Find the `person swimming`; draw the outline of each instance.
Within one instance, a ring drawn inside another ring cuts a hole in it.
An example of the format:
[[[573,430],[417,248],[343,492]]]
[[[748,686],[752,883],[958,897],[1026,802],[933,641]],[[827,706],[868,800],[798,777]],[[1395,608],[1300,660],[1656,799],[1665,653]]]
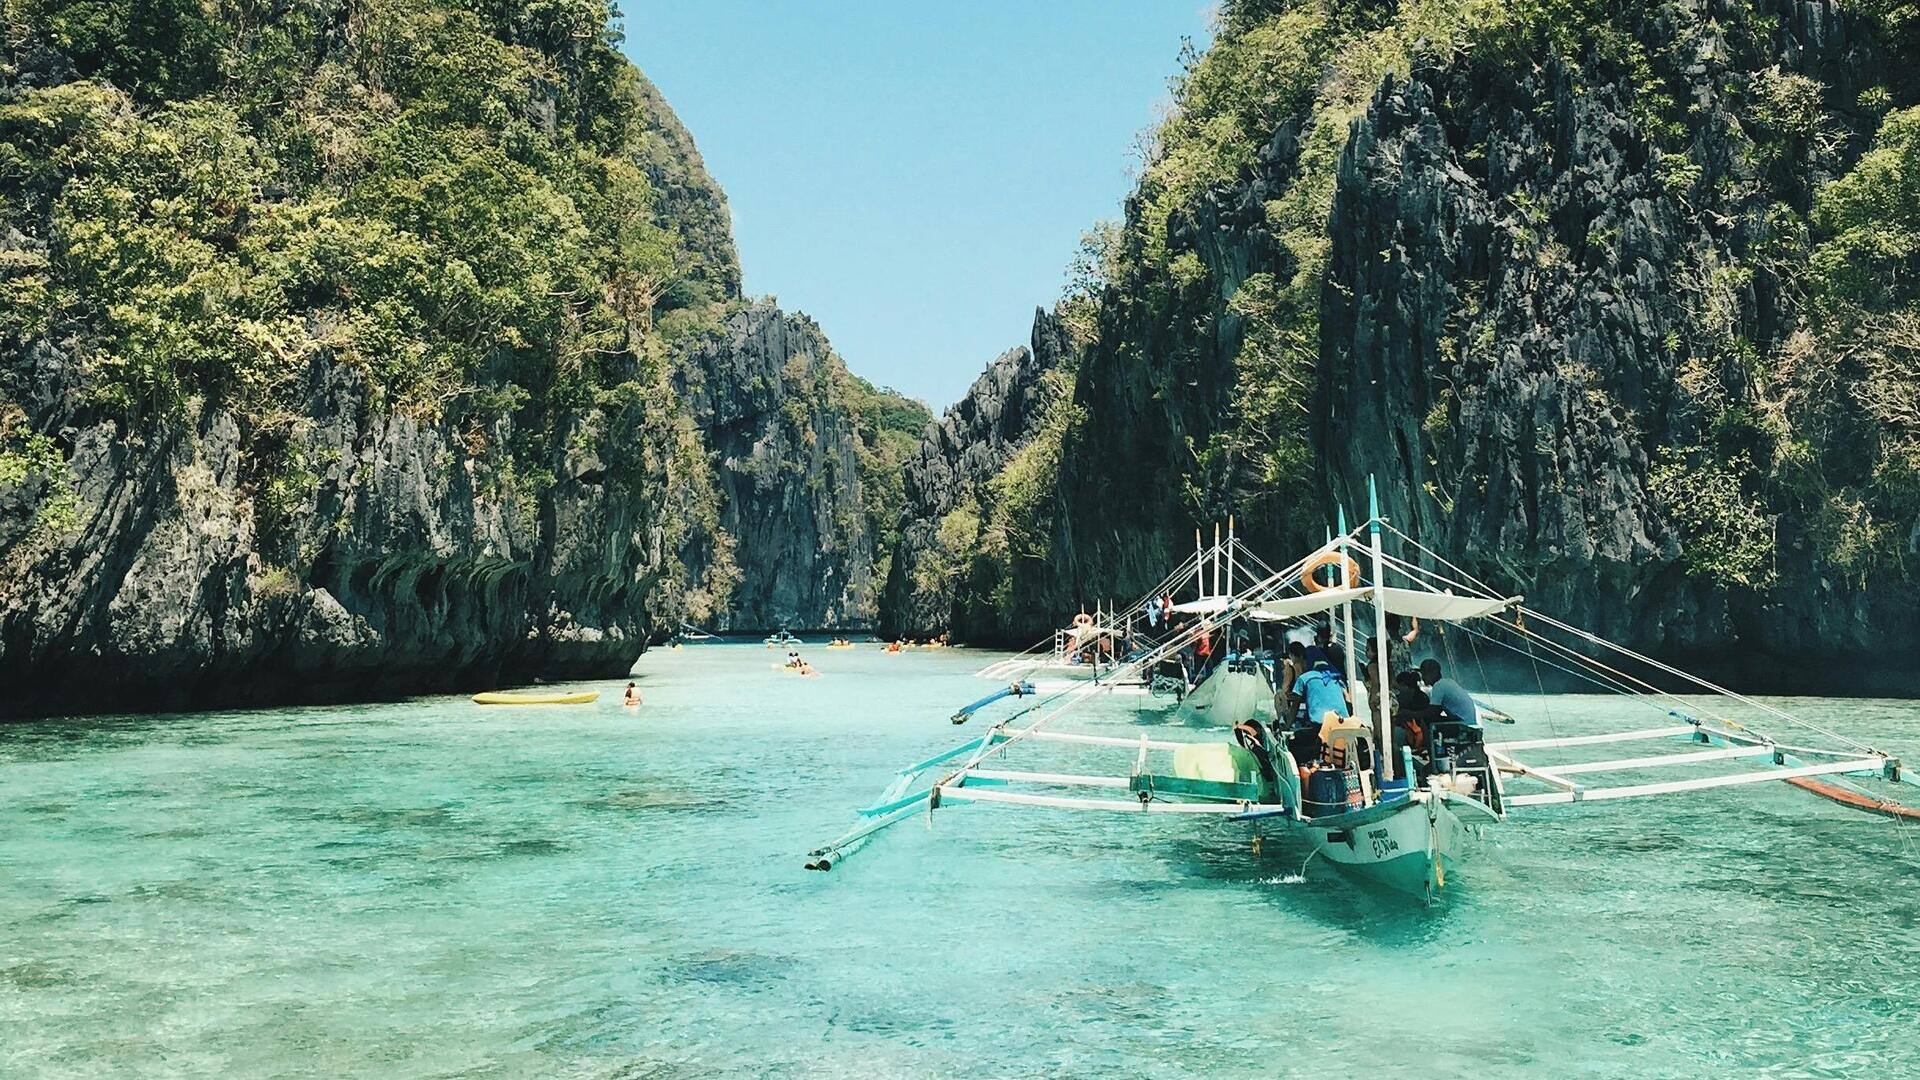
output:
[[[628,707],[638,707],[642,702],[642,698],[634,682],[629,682],[625,688],[623,704]]]

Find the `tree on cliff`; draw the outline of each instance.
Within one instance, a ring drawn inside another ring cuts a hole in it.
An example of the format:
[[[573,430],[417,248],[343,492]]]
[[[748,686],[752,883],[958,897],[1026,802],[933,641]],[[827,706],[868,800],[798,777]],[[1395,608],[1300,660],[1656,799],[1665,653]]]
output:
[[[677,122],[621,53],[608,0],[526,0],[475,6],[444,0],[155,1],[18,0],[0,23],[0,584],[0,656],[11,675],[82,676],[90,655],[185,698],[218,691],[217,673],[298,672],[316,685],[355,693],[355,668],[409,687],[516,673],[623,668],[653,627],[723,605],[724,566],[692,581],[677,553],[718,526],[705,449],[667,386],[678,341],[711,327],[739,284],[724,209]],[[179,543],[178,529],[215,541]],[[187,564],[166,565],[168,542]]]

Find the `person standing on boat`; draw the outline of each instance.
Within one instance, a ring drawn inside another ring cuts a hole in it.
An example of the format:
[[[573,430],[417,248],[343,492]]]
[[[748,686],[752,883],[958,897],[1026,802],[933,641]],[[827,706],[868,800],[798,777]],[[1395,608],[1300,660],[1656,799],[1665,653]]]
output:
[[[1295,705],[1294,689],[1300,678],[1311,669],[1306,660],[1306,647],[1300,641],[1287,642],[1280,668],[1274,704],[1276,717],[1276,727],[1285,727],[1304,722],[1306,713]]]
[[[1478,704],[1460,683],[1445,676],[1439,663],[1432,657],[1421,662],[1420,670],[1422,679],[1427,685],[1427,695],[1432,704],[1445,711],[1453,720],[1471,727],[1481,727]]]
[[[1332,666],[1329,651],[1332,647],[1332,632],[1330,624],[1320,624],[1315,627],[1313,644],[1306,647],[1305,656],[1309,670],[1321,662],[1325,662]]]
[[[1329,721],[1337,723],[1350,715],[1349,704],[1343,679],[1325,660],[1320,660],[1296,680],[1287,699],[1287,714],[1292,715],[1297,710],[1304,711],[1304,718],[1288,742],[1297,762],[1319,760],[1325,744],[1321,732]]]
[[[1313,663],[1311,669],[1296,680],[1288,699],[1289,713],[1304,703],[1306,716],[1310,722],[1331,712],[1340,717],[1348,717],[1350,710],[1346,687],[1342,678],[1325,660]]]

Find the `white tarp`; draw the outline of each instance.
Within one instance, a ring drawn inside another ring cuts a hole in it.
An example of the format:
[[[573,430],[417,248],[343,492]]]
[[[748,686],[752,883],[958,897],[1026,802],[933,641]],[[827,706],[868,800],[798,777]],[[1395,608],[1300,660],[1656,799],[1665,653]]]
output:
[[[1389,613],[1434,621],[1455,622],[1494,614],[1520,602],[1520,598],[1492,599],[1390,587],[1385,589],[1385,607]],[[1374,590],[1370,588],[1335,589],[1263,602],[1249,607],[1246,612],[1252,618],[1270,621],[1292,619],[1327,611],[1345,602],[1371,602]]]
[[[1172,612],[1184,614],[1214,614],[1224,611],[1234,600],[1229,596],[1214,596],[1176,604],[1172,608]]]
[[[1520,603],[1522,598],[1492,599],[1389,587],[1385,589],[1385,605],[1388,613],[1435,621],[1455,622],[1492,615]]]
[[[1267,601],[1251,607],[1246,611],[1250,617],[1264,621],[1275,621],[1297,618],[1330,610],[1344,602],[1368,599],[1372,589],[1362,588],[1330,589],[1319,592]]]

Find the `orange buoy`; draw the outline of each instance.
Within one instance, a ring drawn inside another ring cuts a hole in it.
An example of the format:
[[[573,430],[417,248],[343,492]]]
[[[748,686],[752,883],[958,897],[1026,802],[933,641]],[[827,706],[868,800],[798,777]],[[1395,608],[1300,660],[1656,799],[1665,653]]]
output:
[[[1094,621],[1093,617],[1085,612],[1082,612],[1074,616],[1073,622],[1076,627],[1085,628],[1093,625]]]
[[[1302,571],[1301,580],[1304,587],[1309,593],[1324,591],[1330,587],[1319,582],[1316,578],[1317,573],[1321,568],[1344,564],[1347,581],[1358,581],[1360,574],[1360,568],[1355,560],[1340,552],[1328,551],[1309,560]]]

